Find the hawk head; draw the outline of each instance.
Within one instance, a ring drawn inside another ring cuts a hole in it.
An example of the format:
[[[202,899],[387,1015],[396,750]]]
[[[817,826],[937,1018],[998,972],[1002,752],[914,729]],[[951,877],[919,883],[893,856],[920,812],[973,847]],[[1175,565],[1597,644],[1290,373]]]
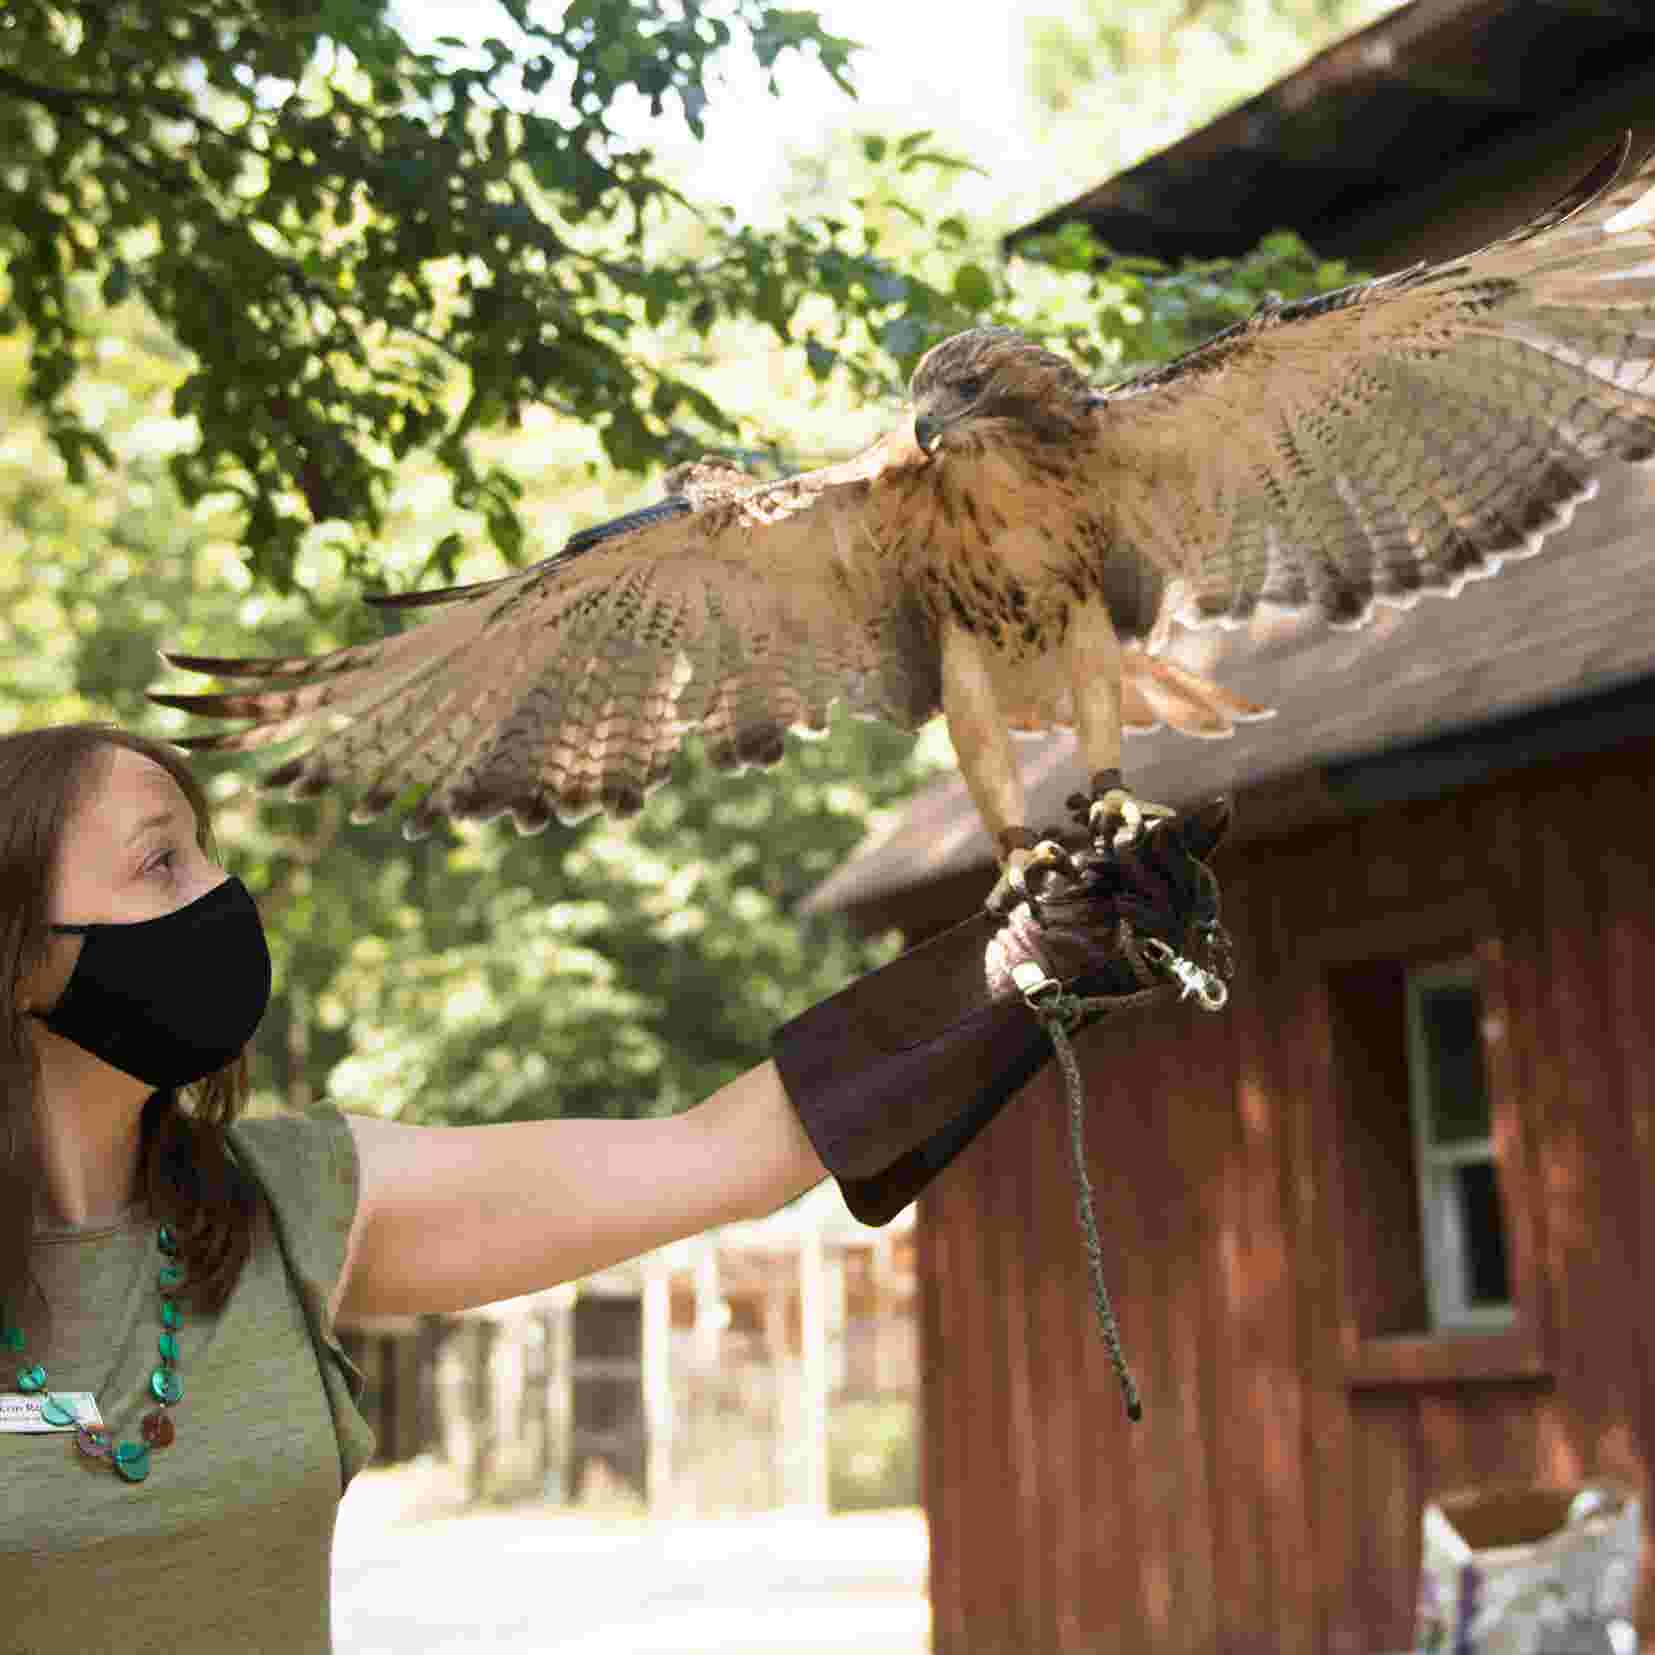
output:
[[[920,361],[911,380],[915,441],[929,454],[952,432],[984,420],[1015,421],[1046,441],[1062,441],[1076,436],[1095,395],[1085,379],[1071,364],[1008,328],[984,327],[961,333],[932,348]]]

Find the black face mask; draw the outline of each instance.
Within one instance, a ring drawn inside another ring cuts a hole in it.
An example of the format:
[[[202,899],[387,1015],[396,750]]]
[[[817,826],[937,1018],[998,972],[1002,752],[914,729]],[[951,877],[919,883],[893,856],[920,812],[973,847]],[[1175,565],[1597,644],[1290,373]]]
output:
[[[122,1071],[158,1089],[183,1087],[228,1065],[253,1036],[267,1008],[271,986],[271,962],[257,906],[241,881],[232,876],[193,902],[159,918],[138,922],[52,925],[50,930],[87,936],[64,994],[47,1014],[34,1013],[49,1029]]]

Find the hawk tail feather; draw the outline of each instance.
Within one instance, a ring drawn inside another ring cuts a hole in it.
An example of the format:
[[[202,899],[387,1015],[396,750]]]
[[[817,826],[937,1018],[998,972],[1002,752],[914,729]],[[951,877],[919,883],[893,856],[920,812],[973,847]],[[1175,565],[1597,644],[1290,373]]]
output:
[[[1220,740],[1232,734],[1237,724],[1272,717],[1275,709],[1253,702],[1172,661],[1130,648],[1122,654],[1122,724],[1128,730],[1145,731],[1163,724],[1186,735]]]

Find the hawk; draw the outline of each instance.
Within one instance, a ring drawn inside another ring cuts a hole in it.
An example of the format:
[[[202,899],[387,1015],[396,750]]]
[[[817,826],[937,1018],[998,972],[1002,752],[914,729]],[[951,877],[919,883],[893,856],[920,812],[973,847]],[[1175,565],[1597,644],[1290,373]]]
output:
[[[1212,737],[1267,711],[1162,657],[1173,625],[1236,627],[1270,604],[1355,628],[1381,603],[1405,608],[1529,555],[1593,493],[1598,462],[1655,456],[1655,159],[1622,178],[1627,139],[1546,213],[1478,251],[1258,312],[1164,367],[1100,389],[1063,359],[1003,328],[976,328],[935,346],[913,374],[911,415],[852,460],[768,483],[709,461],[677,470],[662,502],[575,535],[557,554],[500,580],[373,601],[436,615],[383,640],[314,657],[219,659],[162,653],[171,666],[251,682],[232,693],[150,696],[160,704],[252,722],[182,743],[227,752],[313,735],[310,747],[264,779],[304,797],[340,783],[358,792],[353,820],[373,818],[415,784],[426,790],[402,828],[416,838],[440,819],[510,816],[523,833],[603,809],[620,818],[639,811],[691,731],[723,768],[776,763],[789,730],[822,731],[834,702],[913,730],[941,712],[1001,866],[1001,900],[1065,854],[1030,831],[1009,734],[1072,724],[1088,775],[1091,831],[1111,843],[1169,812],[1122,785],[1122,730],[1165,725]]]

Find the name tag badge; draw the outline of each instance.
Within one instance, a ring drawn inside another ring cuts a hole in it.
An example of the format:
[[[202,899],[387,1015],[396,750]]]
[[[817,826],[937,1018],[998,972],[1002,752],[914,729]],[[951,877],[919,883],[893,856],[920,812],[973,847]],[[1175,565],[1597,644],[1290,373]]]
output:
[[[73,1410],[76,1420],[68,1425],[53,1424],[42,1417],[42,1408],[46,1399],[44,1394],[0,1393],[0,1433],[44,1433],[73,1431],[79,1425],[103,1425],[103,1420],[92,1392],[54,1391],[49,1394],[59,1403]]]

